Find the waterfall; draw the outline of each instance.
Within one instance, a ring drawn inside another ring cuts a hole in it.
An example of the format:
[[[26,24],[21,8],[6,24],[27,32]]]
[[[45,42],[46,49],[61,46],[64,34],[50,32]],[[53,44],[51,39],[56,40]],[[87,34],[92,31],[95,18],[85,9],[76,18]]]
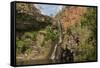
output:
[[[52,53],[50,59],[54,60],[55,59],[59,59],[59,55],[57,54],[61,54],[60,53],[59,48],[61,51],[60,47],[61,48],[60,46],[62,42],[62,27],[60,21],[57,21],[57,27],[58,27],[57,31],[59,35],[58,41],[54,46],[53,52]],[[58,53],[58,52],[59,52],[59,53]]]
[[[52,60],[55,59],[55,53],[57,49],[57,45],[58,47],[57,43],[55,46],[52,54],[51,57]]]

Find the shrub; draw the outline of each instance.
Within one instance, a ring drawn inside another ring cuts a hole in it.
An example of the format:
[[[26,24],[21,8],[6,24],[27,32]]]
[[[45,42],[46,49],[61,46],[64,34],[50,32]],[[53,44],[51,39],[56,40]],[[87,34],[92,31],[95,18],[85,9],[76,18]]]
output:
[[[52,27],[48,27],[46,31],[47,33],[45,39],[47,40],[51,39],[52,41],[57,40],[58,34],[54,32],[53,31],[51,28]]]
[[[82,16],[80,23],[71,27],[67,30],[67,34],[68,36],[75,35],[74,33],[79,34],[79,40],[80,42],[78,46],[76,46],[74,51],[75,55],[74,57],[75,61],[91,61],[96,60],[96,9],[94,8],[88,8],[86,14],[83,15],[85,16]]]

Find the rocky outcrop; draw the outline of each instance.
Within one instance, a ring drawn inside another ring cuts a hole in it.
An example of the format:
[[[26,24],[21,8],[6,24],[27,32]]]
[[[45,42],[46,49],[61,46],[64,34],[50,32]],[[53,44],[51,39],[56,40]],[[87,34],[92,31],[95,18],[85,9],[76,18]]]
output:
[[[95,46],[97,45],[93,44],[90,43],[93,43],[91,42],[97,39],[92,39],[92,41],[90,41],[88,40],[92,37],[97,38],[95,37],[96,31],[95,33],[96,28],[95,30],[96,22],[96,8],[90,7],[86,7],[72,6],[68,6],[70,7],[66,7],[55,16],[55,19],[60,21],[63,28],[63,43],[61,45],[66,51],[66,47],[69,51],[70,49],[69,54],[70,52],[73,58],[72,60],[76,61],[74,62],[87,61],[96,60],[96,51]],[[71,56],[69,55],[65,54],[68,56]],[[92,42],[94,43],[95,43],[97,42]],[[91,58],[93,59],[90,59]]]
[[[49,23],[50,25],[52,20],[49,16],[43,15],[41,14],[40,10],[36,8],[33,4],[21,3],[17,3],[16,6],[16,29],[19,30],[30,30],[28,29],[32,30],[36,30],[34,29],[40,30],[38,29],[45,28]],[[41,27],[39,26],[42,25]]]
[[[63,8],[63,9],[60,13],[59,12],[55,18],[59,20],[59,18],[61,22],[64,30],[67,30],[67,28],[75,24],[80,22],[81,18],[81,16],[85,14],[87,9],[87,7],[81,7],[75,6],[72,6],[68,7]]]

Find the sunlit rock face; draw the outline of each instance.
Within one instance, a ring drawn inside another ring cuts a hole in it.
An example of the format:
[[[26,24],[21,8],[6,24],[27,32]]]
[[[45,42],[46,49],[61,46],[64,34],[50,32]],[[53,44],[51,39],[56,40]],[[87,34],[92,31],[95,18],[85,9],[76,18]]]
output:
[[[68,27],[72,26],[77,23],[79,23],[82,16],[83,15],[86,13],[87,9],[87,7],[80,7],[76,6],[78,7],[74,6],[66,6],[68,7],[64,7],[62,11],[59,11],[61,12],[57,14],[55,18],[58,19],[60,19],[61,22],[64,30],[67,30]]]

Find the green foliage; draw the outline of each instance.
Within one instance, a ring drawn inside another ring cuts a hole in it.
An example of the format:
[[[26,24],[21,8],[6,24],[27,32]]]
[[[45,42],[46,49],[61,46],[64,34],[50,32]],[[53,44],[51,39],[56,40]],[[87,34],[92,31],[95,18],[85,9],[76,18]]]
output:
[[[85,14],[81,20],[81,26],[83,29],[86,25],[87,27],[88,25],[89,29],[93,30],[91,29],[96,30],[96,8],[88,8],[88,12]]]
[[[74,57],[75,61],[91,61],[96,60],[96,26],[97,28],[96,23],[96,9],[94,8],[88,8],[87,11],[86,15],[85,13],[80,22],[82,23],[79,23],[71,27],[67,30],[67,35],[69,36],[73,35],[74,37],[76,33],[79,37],[79,45],[74,47],[75,51],[74,49],[75,55]],[[72,47],[73,49],[73,46]]]
[[[20,53],[21,53],[21,49],[23,48],[24,44],[24,42],[19,40],[16,40],[16,50],[17,54]]]
[[[36,34],[37,36],[36,32],[25,32],[23,36],[21,37],[24,41],[24,39],[28,39],[28,38],[34,41],[36,40]]]
[[[26,32],[21,36],[21,40],[20,38],[19,40],[17,36],[16,41],[16,49],[17,49],[16,53],[19,54],[25,54],[25,53],[29,54],[32,50],[31,45],[32,47],[32,42],[36,40],[36,32]]]
[[[52,27],[47,27],[46,33],[47,32],[45,39],[48,40],[50,40],[51,38],[52,41],[57,40],[58,34],[57,34],[54,32],[53,31],[51,28]]]
[[[23,13],[16,13],[16,17],[18,20],[27,21],[34,21],[34,20],[33,16]]]
[[[75,58],[76,60],[74,61],[92,61],[96,60],[96,47],[91,44],[84,42],[85,43],[81,43],[79,44],[81,45],[77,46],[76,50],[77,48]]]

